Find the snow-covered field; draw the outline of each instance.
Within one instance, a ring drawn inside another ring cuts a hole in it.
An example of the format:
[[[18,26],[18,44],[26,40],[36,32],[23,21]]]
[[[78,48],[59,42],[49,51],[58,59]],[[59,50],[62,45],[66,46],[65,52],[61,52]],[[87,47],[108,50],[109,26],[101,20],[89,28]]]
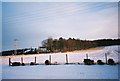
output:
[[[107,65],[89,65],[91,66],[85,65],[47,65],[49,66],[45,65],[37,65],[35,66],[25,66],[13,67],[3,66],[3,74],[2,78],[5,79],[117,79],[118,77],[118,67],[117,65],[113,66]]]
[[[99,59],[105,62],[105,53],[109,54],[108,55],[108,59],[110,58],[114,59],[115,62],[118,62],[118,52],[119,54],[118,46],[106,46],[101,49],[95,50],[82,51],[70,52],[62,53],[44,54],[28,55],[12,56],[2,57],[2,78],[5,79],[118,79],[118,65],[77,65],[79,64],[64,65],[65,61],[66,61],[65,58],[66,53],[68,55],[68,59],[69,63],[83,63],[84,58],[86,58],[86,54],[88,54],[89,58],[95,61],[95,62]],[[45,60],[49,59],[49,55],[51,55],[52,59],[51,60],[52,63],[58,62],[57,63],[61,65],[41,65],[29,66],[31,65],[23,66],[15,66],[17,67],[8,66],[8,59],[9,57],[12,58],[13,63],[15,61],[20,62],[21,57],[25,58],[24,59],[24,63],[27,63],[34,62],[34,57],[37,57],[37,63],[44,63]]]

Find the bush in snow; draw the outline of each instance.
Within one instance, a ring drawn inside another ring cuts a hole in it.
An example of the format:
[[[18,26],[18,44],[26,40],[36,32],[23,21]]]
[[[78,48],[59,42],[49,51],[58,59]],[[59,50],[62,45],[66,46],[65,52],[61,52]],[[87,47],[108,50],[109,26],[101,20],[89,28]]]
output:
[[[89,65],[90,65],[94,64],[94,60],[86,59],[84,59],[84,64]]]
[[[23,63],[20,65],[25,66],[25,64]]]
[[[46,65],[50,65],[51,64],[49,60],[46,60],[45,63]]]
[[[20,66],[21,65],[20,62],[14,62],[13,61],[12,66]]]
[[[31,62],[30,65],[36,65],[36,63],[35,62]]]
[[[108,59],[108,64],[110,65],[114,65],[115,63],[113,59]]]
[[[103,60],[97,60],[97,64],[102,65],[105,63],[101,61]]]

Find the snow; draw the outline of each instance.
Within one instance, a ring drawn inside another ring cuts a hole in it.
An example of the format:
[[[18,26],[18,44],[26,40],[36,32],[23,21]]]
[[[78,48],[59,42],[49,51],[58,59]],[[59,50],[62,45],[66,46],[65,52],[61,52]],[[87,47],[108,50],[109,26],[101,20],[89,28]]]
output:
[[[89,51],[79,51],[63,53],[58,53],[44,54],[28,55],[12,56],[2,57],[2,78],[5,79],[118,79],[118,65],[82,65],[84,64],[80,65],[76,64],[64,65],[65,61],[65,54],[67,54],[68,55],[69,63],[83,63],[84,58],[86,58],[86,54],[88,54],[89,58],[95,61],[95,62],[99,59],[101,59],[104,63],[105,61],[105,53],[107,53],[108,57],[108,59],[111,58],[115,60],[115,62],[118,62],[118,52],[119,54],[118,46],[105,46],[107,47],[102,47],[102,49],[95,50]],[[8,66],[8,59],[9,57],[12,58],[12,62],[16,61],[19,62],[20,62],[21,57],[25,58],[24,59],[24,63],[27,63],[34,62],[34,57],[37,57],[37,63],[45,64],[44,63],[44,61],[48,59],[50,54],[52,58],[51,62],[54,63],[57,61],[60,65],[39,65],[29,66],[31,65],[23,66],[19,66],[11,67],[13,66]]]
[[[37,65],[35,66],[23,66],[13,67],[3,66],[4,70],[3,68],[3,77],[1,78],[8,79],[117,79],[118,77],[118,70],[117,65],[113,66],[107,65],[101,65],[103,66],[97,65],[89,65],[91,66],[87,65]]]

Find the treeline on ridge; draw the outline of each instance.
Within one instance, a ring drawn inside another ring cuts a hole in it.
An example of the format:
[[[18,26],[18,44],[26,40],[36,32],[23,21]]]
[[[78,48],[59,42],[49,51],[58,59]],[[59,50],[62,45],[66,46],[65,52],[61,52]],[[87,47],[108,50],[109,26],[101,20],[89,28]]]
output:
[[[65,39],[61,37],[58,39],[49,38],[47,39],[42,41],[42,46],[41,46],[37,48],[27,48],[17,49],[17,55],[26,54],[30,54],[45,53],[60,52],[64,52],[78,50],[83,50],[96,47],[105,46],[116,45],[120,45],[120,39],[107,39],[91,40],[83,40],[72,38]],[[4,56],[9,55],[13,55],[15,50],[6,50],[8,51],[3,51],[0,53]]]
[[[55,39],[49,38],[43,41],[42,42],[42,46],[47,48],[47,50],[51,51],[49,52],[54,52],[58,51],[62,52],[71,51],[78,50],[82,50],[91,48],[103,46],[116,45],[120,45],[120,39],[104,39],[89,41],[91,40],[82,40],[73,38],[65,39],[61,37],[59,39]]]

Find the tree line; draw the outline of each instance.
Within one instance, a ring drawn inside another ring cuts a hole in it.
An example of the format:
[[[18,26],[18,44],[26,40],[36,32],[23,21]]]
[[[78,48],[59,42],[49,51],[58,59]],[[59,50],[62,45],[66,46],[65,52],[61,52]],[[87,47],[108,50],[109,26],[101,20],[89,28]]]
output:
[[[58,39],[49,38],[42,41],[42,46],[40,47],[45,48],[46,48],[46,52],[44,48],[44,51],[42,51],[38,48],[29,48],[17,49],[17,55],[26,54],[34,54],[38,53],[39,50],[39,53],[45,53],[60,52],[64,52],[78,50],[83,50],[96,47],[105,46],[116,45],[120,45],[120,39],[106,39],[90,40],[83,40],[72,38],[70,38],[66,39],[61,37]],[[15,50],[8,50],[7,51],[3,51],[0,53],[4,56],[5,55],[13,55]]]
[[[116,45],[120,45],[120,39],[107,39],[93,40],[83,40],[72,38],[65,39],[61,37],[58,39],[49,38],[47,39],[42,41],[42,46],[47,48],[47,50],[49,50],[51,52],[59,52],[57,51],[62,52],[71,51],[78,50],[82,50],[91,48],[103,46]]]

